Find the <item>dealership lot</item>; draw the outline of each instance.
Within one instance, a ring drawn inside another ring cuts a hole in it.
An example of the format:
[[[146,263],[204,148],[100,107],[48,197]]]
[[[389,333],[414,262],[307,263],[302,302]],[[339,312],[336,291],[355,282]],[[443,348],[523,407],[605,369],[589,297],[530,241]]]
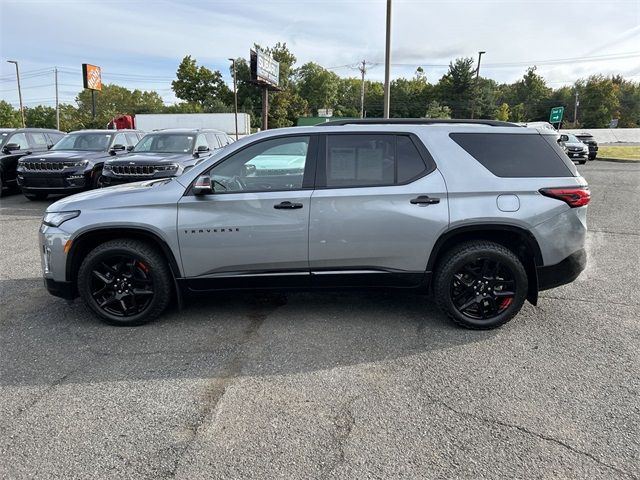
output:
[[[108,327],[92,317],[78,301],[74,305],[48,295],[42,285],[36,239],[39,222],[48,202],[30,202],[19,194],[2,199],[0,210],[0,370],[0,476],[8,478],[273,478],[382,478],[451,477],[638,478],[640,474],[639,329],[640,293],[640,227],[637,222],[640,199],[640,165],[595,161],[579,168],[592,187],[593,199],[589,209],[589,267],[575,283],[543,293],[538,308],[527,304],[519,316],[501,329],[482,333],[455,328],[428,298],[404,292],[291,293],[286,295],[222,294],[191,301],[182,312],[175,310],[148,326],[128,329]]]

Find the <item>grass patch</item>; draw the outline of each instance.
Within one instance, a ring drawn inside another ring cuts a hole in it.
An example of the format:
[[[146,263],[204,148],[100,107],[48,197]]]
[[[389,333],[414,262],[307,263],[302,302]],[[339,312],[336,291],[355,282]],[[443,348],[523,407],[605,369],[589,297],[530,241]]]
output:
[[[616,146],[604,145],[599,147],[598,153],[598,157],[607,158],[614,158],[634,160],[640,160],[640,146]]]

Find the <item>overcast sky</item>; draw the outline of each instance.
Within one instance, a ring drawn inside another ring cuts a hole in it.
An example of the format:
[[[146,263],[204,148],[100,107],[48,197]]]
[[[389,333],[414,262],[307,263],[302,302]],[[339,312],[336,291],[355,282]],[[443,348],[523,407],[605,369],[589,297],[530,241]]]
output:
[[[312,60],[344,77],[360,75],[354,66],[364,59],[372,64],[368,78],[379,80],[384,78],[385,0],[240,0],[230,1],[198,0],[0,0],[0,98],[17,105],[14,66],[5,62],[9,59],[20,61],[25,105],[54,104],[53,66],[59,67],[60,101],[71,102],[81,87],[81,63],[92,63],[102,67],[103,82],[158,91],[168,103],[175,101],[170,83],[182,58],[188,54],[209,68],[220,69],[229,82],[228,57],[247,57],[252,44],[272,45],[279,41],[286,42],[301,64]],[[551,86],[556,87],[595,73],[621,74],[635,81],[640,81],[640,0],[441,0],[394,0],[392,22],[392,77],[411,77],[418,66],[423,67],[430,82],[437,82],[452,59],[462,56],[477,56],[478,49],[487,51],[482,61],[481,74],[501,82],[511,82],[522,76],[528,65],[536,65]]]

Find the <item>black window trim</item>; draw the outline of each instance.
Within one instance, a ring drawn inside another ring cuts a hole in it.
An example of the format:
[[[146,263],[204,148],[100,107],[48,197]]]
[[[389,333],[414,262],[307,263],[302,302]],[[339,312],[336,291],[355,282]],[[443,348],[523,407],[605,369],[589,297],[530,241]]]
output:
[[[286,192],[296,192],[313,190],[316,176],[319,139],[322,135],[314,133],[297,133],[293,134],[277,135],[259,139],[244,146],[240,149],[231,152],[220,160],[216,162],[199,175],[209,175],[212,169],[222,164],[237,154],[260,143],[278,139],[285,139],[299,137],[309,137],[309,143],[303,177],[302,188],[298,189],[255,190],[247,191],[219,192],[215,192],[204,197],[209,197],[217,195],[242,194],[249,193]],[[191,183],[183,196],[195,196],[193,192],[193,184],[197,181],[197,177]]]
[[[437,168],[434,159],[424,144],[414,132],[396,131],[392,132],[386,131],[382,132],[374,131],[348,131],[346,132],[328,132],[323,134],[319,142],[317,159],[316,164],[315,189],[322,190],[364,188],[381,188],[401,186],[410,184],[432,173]],[[327,186],[326,166],[327,154],[327,146],[328,136],[333,136],[336,135],[365,135],[394,136],[394,149],[397,150],[397,136],[403,136],[408,137],[414,145],[426,168],[421,173],[403,182],[397,183],[398,164],[397,159],[397,152],[395,152],[394,179],[394,183],[390,184],[349,185],[331,186]]]

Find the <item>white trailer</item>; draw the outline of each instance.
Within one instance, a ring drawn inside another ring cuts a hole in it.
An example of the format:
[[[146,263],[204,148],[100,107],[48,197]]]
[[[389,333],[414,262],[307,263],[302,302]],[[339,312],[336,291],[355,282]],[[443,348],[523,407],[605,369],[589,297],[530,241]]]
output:
[[[135,124],[136,128],[147,132],[164,129],[173,128],[206,128],[219,130],[228,134],[233,137],[235,134],[235,113],[195,113],[193,114],[137,114],[135,117]],[[238,113],[238,132],[239,136],[250,135],[250,118],[249,114],[243,113]]]

